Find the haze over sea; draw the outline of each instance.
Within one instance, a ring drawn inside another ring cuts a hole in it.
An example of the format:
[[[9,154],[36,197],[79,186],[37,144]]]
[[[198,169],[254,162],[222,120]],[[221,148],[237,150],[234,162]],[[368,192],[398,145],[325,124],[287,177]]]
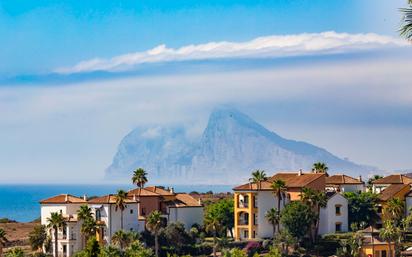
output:
[[[133,188],[131,184],[125,185],[39,185],[9,184],[11,185],[0,185],[0,218],[7,218],[21,222],[30,222],[40,217],[40,206],[39,201],[55,195],[67,193],[78,196],[82,196],[85,194],[88,196],[99,196],[109,194],[114,194],[119,189],[127,190]],[[201,192],[206,192],[210,190],[214,192],[230,192],[233,186],[213,185],[174,185],[175,192],[190,192],[194,191]]]

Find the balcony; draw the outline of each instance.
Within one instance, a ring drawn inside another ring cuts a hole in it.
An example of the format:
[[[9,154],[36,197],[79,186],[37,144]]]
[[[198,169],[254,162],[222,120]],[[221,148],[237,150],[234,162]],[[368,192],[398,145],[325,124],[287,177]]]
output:
[[[238,220],[237,225],[241,226],[248,225],[249,225],[249,214],[245,212],[240,212],[238,215]]]

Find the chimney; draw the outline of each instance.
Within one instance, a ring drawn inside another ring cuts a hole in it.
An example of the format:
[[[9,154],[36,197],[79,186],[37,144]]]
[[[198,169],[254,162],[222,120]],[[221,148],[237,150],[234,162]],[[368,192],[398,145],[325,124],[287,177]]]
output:
[[[136,194],[133,194],[133,201],[137,202],[135,201],[137,201]]]
[[[202,201],[200,197],[199,197],[198,201],[199,205],[202,205]]]
[[[359,175],[358,179],[361,183],[362,181],[362,177],[363,176]]]
[[[174,188],[172,187],[170,187],[170,193],[174,194],[175,192],[174,193]]]
[[[87,195],[85,193],[83,196],[83,200],[86,201],[87,201]]]
[[[65,194],[65,202],[68,202],[68,194]]]
[[[299,169],[298,176],[301,176],[302,174],[302,169]]]

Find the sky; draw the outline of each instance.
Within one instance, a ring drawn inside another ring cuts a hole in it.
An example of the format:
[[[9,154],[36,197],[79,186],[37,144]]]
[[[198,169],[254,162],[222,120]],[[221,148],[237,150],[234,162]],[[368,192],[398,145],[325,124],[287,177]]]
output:
[[[346,0],[210,1],[97,1],[6,0],[0,3],[0,180],[7,183],[103,182],[104,169],[109,165],[121,139],[135,127],[150,124],[184,124],[199,135],[206,124],[209,111],[218,104],[231,104],[283,137],[310,142],[357,163],[372,165],[384,171],[411,169],[412,121],[412,87],[409,82],[412,65],[411,45],[397,35],[401,16],[398,10],[407,3],[402,0]]]

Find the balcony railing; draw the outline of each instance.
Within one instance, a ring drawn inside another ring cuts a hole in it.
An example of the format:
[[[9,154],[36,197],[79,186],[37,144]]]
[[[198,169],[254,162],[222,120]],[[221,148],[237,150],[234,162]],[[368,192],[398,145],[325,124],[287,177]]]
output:
[[[244,219],[240,219],[238,222],[238,225],[248,225],[249,224],[248,220]]]
[[[238,203],[238,207],[241,208],[248,208],[249,206],[248,202],[245,202],[241,201]]]

